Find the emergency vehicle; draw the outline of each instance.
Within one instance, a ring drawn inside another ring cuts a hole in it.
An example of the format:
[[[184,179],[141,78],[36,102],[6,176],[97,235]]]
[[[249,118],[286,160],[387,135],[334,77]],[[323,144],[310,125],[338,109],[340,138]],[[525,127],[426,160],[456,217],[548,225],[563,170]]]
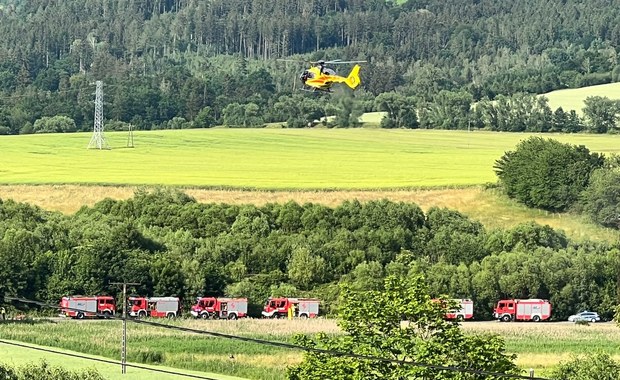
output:
[[[198,297],[196,304],[192,306],[191,313],[195,318],[210,319],[226,319],[235,320],[239,318],[247,317],[248,302],[247,298],[226,298],[204,297]]]
[[[536,322],[548,320],[551,316],[551,305],[548,300],[538,299],[510,299],[508,300],[499,300],[494,311],[494,318],[504,322],[515,321],[532,321]]]
[[[99,317],[108,318],[112,317],[116,312],[116,306],[114,298],[110,296],[66,296],[61,299],[61,314],[67,317],[75,318],[79,319]]]
[[[457,307],[453,310],[449,310],[445,315],[446,319],[461,321],[472,319],[474,315],[473,313],[474,305],[472,300],[468,299],[457,299],[453,300],[457,305]]]
[[[129,297],[128,300],[129,316],[141,318],[147,317],[162,318],[176,318],[180,312],[180,302],[178,297]]]
[[[314,318],[318,316],[319,312],[319,305],[320,301],[318,299],[302,298],[269,298],[264,307],[261,315],[265,318],[287,318],[289,310],[294,307],[294,311],[293,316],[303,318]]]

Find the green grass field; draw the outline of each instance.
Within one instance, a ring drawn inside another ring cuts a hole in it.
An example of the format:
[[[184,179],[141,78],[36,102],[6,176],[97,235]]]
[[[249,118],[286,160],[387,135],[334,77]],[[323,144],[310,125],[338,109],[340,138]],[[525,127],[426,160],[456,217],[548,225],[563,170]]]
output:
[[[27,348],[4,344],[0,344],[0,363],[7,364],[16,367],[24,366],[32,363],[37,364],[43,361],[55,367],[61,367],[75,371],[90,369],[94,369],[107,379],[112,380],[118,380],[130,378],[133,380],[168,380],[172,378],[184,378],[179,376],[175,376],[170,374],[131,367],[126,367],[126,374],[121,374],[121,369],[119,365],[103,363],[96,361],[73,357],[61,354],[46,352]],[[200,376],[223,380],[240,380],[244,378],[194,371],[180,370],[176,368],[139,364],[142,367],[147,367],[162,371],[180,372],[188,376]],[[29,344],[25,344],[32,347],[72,354],[83,355],[78,352],[51,347]],[[94,359],[114,360],[119,361],[119,358],[106,358],[95,355],[84,355]],[[14,341],[8,342],[23,345],[23,343]]]
[[[214,129],[136,132],[134,148],[125,148],[126,133],[107,133],[112,150],[86,150],[90,133],[14,136],[0,136],[0,184],[155,184],[208,187],[274,189],[373,189],[471,186],[496,181],[492,166],[495,160],[529,134],[412,130],[346,129]],[[597,152],[620,152],[620,135],[552,135],[560,141],[582,144]]]
[[[284,379],[286,367],[298,363],[302,357],[301,351],[289,350],[174,331],[140,325],[128,324],[128,361],[133,362],[148,362],[148,358],[161,357],[161,365],[177,368],[220,373],[253,379]],[[587,326],[570,323],[524,323],[468,322],[461,327],[468,333],[491,333],[505,337],[507,352],[516,354],[518,367],[525,369],[534,368],[539,376],[545,375],[562,361],[569,360],[572,356],[595,352],[605,352],[619,358],[620,330],[614,323],[603,323]],[[54,323],[16,324],[0,324],[0,338],[70,349],[117,360],[120,355],[120,321],[67,321]],[[339,332],[334,320],[287,320],[200,321],[186,320],[170,322],[185,327],[277,341],[288,341],[295,332],[311,334],[321,331],[331,334]],[[15,363],[24,363],[28,357],[28,353],[19,351],[15,356]],[[85,360],[73,368],[82,368],[93,365]],[[52,354],[44,354],[44,358],[54,365]],[[4,357],[3,352],[7,349],[0,344],[0,358]],[[110,364],[109,374],[119,369]],[[38,354],[29,354],[38,359]],[[132,370],[139,374],[143,371]]]
[[[564,111],[575,110],[578,114],[582,114],[582,108],[585,106],[583,102],[587,97],[594,96],[598,96],[607,97],[611,99],[620,99],[620,83],[609,83],[611,84],[606,84],[573,89],[566,89],[553,91],[542,95],[548,98],[550,106],[552,110],[562,107]]]

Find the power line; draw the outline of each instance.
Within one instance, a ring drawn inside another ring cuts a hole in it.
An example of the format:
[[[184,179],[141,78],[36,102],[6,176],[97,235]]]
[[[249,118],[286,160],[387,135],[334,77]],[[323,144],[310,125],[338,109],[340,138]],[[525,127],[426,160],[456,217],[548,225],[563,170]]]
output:
[[[40,347],[36,347],[18,343],[0,340],[0,344],[4,344],[29,349],[72,357],[82,359],[94,361],[109,364],[117,365],[121,364],[120,362],[108,359],[97,358],[76,354],[54,350]],[[126,363],[125,366],[150,371],[174,375],[208,380],[219,380],[217,379],[198,375],[194,375],[173,371],[142,366],[140,365]]]
[[[128,319],[130,322],[174,330],[212,336],[227,339],[237,340],[278,347],[334,356],[346,357],[394,364],[405,365],[430,369],[474,374],[509,379],[552,380],[547,378],[519,375],[457,367],[435,365],[406,360],[393,359],[357,354],[350,352],[341,352],[332,350],[309,347],[289,343],[272,341],[261,339],[203,330],[199,330],[155,322],[136,319]],[[78,309],[64,308],[38,301],[5,296],[5,300],[34,304],[45,307],[56,309],[64,309],[80,311],[85,311]],[[111,317],[111,319],[122,319],[115,317]],[[103,317],[103,314],[96,314]]]

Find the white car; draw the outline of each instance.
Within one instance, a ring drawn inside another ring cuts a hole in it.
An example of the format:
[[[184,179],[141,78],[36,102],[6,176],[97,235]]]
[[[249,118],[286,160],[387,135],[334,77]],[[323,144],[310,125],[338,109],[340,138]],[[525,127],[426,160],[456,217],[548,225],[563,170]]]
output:
[[[573,322],[584,321],[588,322],[592,322],[592,323],[601,321],[601,319],[599,315],[595,312],[584,311],[570,316],[567,321]]]

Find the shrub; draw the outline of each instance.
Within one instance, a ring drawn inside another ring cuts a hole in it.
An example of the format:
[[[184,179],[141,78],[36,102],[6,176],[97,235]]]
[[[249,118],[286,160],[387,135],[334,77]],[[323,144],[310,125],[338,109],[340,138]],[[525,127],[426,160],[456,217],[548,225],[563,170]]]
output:
[[[598,354],[582,357],[576,357],[570,361],[559,365],[552,373],[552,378],[560,380],[618,380],[620,373],[620,364],[615,361],[607,354]]]
[[[602,155],[590,152],[585,146],[575,146],[568,144],[564,144],[552,139],[545,139],[538,137],[532,137],[516,145],[516,150],[507,152],[496,162],[494,168],[506,193],[509,197],[514,198],[528,206],[553,211],[564,211],[576,202],[580,194],[587,186],[593,170],[602,167],[604,160]]]

